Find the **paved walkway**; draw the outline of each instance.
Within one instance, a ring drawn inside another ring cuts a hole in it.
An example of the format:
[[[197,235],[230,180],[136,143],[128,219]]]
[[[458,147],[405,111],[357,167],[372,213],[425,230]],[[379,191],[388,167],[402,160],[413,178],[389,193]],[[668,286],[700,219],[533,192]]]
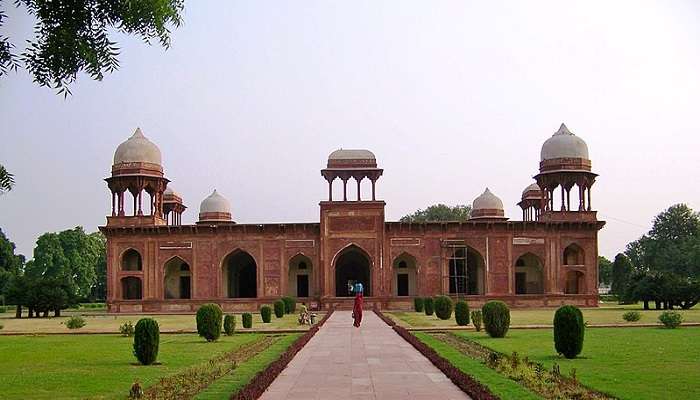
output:
[[[351,311],[336,311],[307,345],[301,350],[261,397],[264,400],[301,399],[335,400],[354,399],[402,400],[407,399],[470,399],[427,359],[397,334],[371,311],[365,311],[361,328],[352,327]]]

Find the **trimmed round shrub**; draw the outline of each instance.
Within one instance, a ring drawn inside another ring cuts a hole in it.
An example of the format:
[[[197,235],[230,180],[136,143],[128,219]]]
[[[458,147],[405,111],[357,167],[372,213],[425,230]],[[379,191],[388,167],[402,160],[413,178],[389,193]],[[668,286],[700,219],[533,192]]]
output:
[[[679,312],[675,311],[665,311],[660,314],[658,318],[661,323],[667,328],[671,329],[675,329],[681,325],[683,321],[683,317]]]
[[[80,316],[71,316],[65,323],[65,324],[68,329],[78,329],[83,327],[87,324],[86,323],[85,319]]]
[[[156,361],[159,349],[159,325],[154,319],[148,318],[143,318],[138,321],[135,327],[133,348],[134,354],[140,363],[144,365],[148,365],[152,364]]]
[[[635,311],[626,311],[622,316],[623,319],[628,322],[633,322],[638,321],[641,319],[641,315],[639,312]]]
[[[424,310],[424,299],[420,297],[416,297],[415,299],[414,297],[414,311],[417,312],[423,312]]]
[[[252,318],[252,314],[250,313],[243,313],[242,316],[242,324],[244,328],[252,328],[253,323]]]
[[[433,298],[429,297],[424,299],[424,311],[427,316],[433,315],[434,311],[434,305]]]
[[[434,300],[435,313],[438,318],[442,320],[447,320],[451,318],[453,309],[453,305],[452,301],[449,297],[445,296],[436,296]]]
[[[493,338],[501,338],[505,336],[509,328],[510,322],[510,314],[508,306],[501,301],[488,301],[482,308],[483,321],[486,332]]]
[[[271,321],[272,310],[270,306],[265,305],[261,307],[260,312],[263,323],[270,323]]]
[[[281,298],[281,299],[284,303],[284,310],[286,314],[290,314],[295,313],[296,309],[296,299],[293,297],[286,296]]]
[[[200,336],[205,338],[209,342],[217,340],[220,337],[222,325],[223,313],[219,305],[212,303],[201,305],[196,314],[197,331]]]
[[[481,310],[475,310],[471,312],[471,319],[476,331],[478,332],[481,331],[482,323],[482,314]]]
[[[455,317],[457,325],[462,326],[466,326],[470,323],[470,318],[469,307],[466,301],[460,299],[455,305]]]
[[[554,336],[555,348],[558,353],[569,359],[575,358],[582,350],[585,331],[585,327],[582,313],[579,308],[571,305],[566,305],[561,307],[555,312],[553,324],[554,326]]]
[[[285,312],[285,304],[283,300],[278,300],[273,304],[274,308],[274,313],[277,318],[281,318],[284,316]]]
[[[225,315],[223,323],[224,332],[229,336],[233,335],[235,330],[236,321],[234,315]]]

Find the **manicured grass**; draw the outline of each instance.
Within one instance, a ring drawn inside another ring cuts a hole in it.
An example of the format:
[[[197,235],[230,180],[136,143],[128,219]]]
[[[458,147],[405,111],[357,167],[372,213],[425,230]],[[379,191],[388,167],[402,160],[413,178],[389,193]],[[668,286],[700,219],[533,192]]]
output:
[[[463,354],[449,345],[438,340],[426,333],[416,331],[415,336],[424,343],[433,348],[436,352],[462,371],[468,374],[486,386],[496,395],[503,399],[539,399],[540,397],[506,377],[491,369],[479,361]]]
[[[700,398],[700,327],[686,327],[673,330],[658,328],[600,328],[587,330],[582,353],[578,359],[568,360],[557,355],[554,349],[552,331],[548,329],[536,330],[510,330],[505,338],[493,339],[481,332],[460,332],[456,335],[466,337],[502,353],[510,354],[515,351],[522,357],[527,356],[533,361],[539,362],[550,368],[555,363],[559,364],[562,374],[570,374],[571,369],[575,367],[577,377],[584,385],[623,399],[643,399]]]
[[[628,325],[658,323],[658,315],[664,310],[642,310],[642,305],[627,305],[607,304],[597,308],[582,308],[584,320],[591,324],[615,324]],[[448,320],[440,320],[435,315],[427,316],[423,313],[409,312],[394,312],[386,314],[404,327],[457,327],[454,316]],[[524,309],[511,309],[511,326],[526,325],[551,325],[556,307],[552,308]],[[677,310],[684,316],[684,322],[700,322],[700,305],[688,310]],[[630,310],[640,311],[641,319],[634,323],[624,321],[621,315]]]
[[[237,392],[247,384],[257,373],[261,371],[270,363],[278,359],[281,354],[297,339],[302,335],[300,334],[289,334],[277,341],[271,346],[239,366],[235,369],[233,373],[225,376],[217,380],[211,385],[197,395],[194,399],[201,400],[225,400],[230,398],[231,394]]]
[[[65,327],[65,323],[70,313],[58,318],[31,318],[14,319],[14,312],[0,315],[0,324],[5,325],[1,332],[10,333],[71,333],[75,332]],[[134,325],[140,318],[149,317],[145,315],[113,315],[84,313],[84,317],[87,323],[80,331],[95,333],[117,333],[120,325],[130,320]],[[179,331],[196,332],[195,314],[190,315],[154,315],[150,316],[158,321],[161,332],[175,332]],[[298,315],[290,314],[278,319],[273,317],[270,323],[263,323],[259,313],[253,313],[253,329],[308,329],[309,325],[298,325]],[[245,331],[242,325],[240,314],[236,314],[236,330]],[[320,313],[317,320],[323,318]]]
[[[175,335],[161,335],[159,358],[160,365],[145,366],[135,365],[136,360],[132,353],[133,338],[109,335],[2,336],[0,337],[0,347],[2,351],[0,359],[0,386],[3,399],[49,399],[53,400],[81,398],[96,399],[125,399],[133,382],[138,380],[146,387],[164,376],[170,375],[190,366],[206,361],[224,352],[231,351],[259,339],[261,334],[240,334],[232,336],[222,336],[219,341],[208,343],[198,336],[190,334]]]

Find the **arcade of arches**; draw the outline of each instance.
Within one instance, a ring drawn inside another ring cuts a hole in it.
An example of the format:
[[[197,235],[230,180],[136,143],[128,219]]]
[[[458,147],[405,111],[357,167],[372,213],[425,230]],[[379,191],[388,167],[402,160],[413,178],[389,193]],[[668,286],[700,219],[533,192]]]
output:
[[[356,246],[349,246],[340,252],[337,257],[335,263],[335,287],[336,297],[350,297],[354,294],[349,290],[349,286],[357,282],[363,283],[364,295],[368,297],[372,295],[371,281],[370,260],[366,252]]]

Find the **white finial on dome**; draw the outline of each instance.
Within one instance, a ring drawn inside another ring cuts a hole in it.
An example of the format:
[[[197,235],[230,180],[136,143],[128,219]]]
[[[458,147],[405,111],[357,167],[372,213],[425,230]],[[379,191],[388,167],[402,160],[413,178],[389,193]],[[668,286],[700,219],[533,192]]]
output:
[[[567,127],[563,122],[560,126],[559,130],[554,134],[557,135],[561,135],[566,134],[573,135],[573,134]]]

